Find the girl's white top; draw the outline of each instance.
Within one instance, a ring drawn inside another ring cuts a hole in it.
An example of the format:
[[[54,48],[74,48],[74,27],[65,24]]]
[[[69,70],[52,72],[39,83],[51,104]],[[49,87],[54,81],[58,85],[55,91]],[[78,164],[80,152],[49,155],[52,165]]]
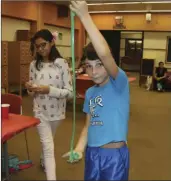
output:
[[[34,99],[33,110],[35,114],[35,117],[41,118],[48,121],[53,121],[58,120],[65,119],[66,106],[66,102],[67,98],[71,98],[73,89],[72,86],[72,82],[71,75],[69,69],[68,64],[66,60],[62,58],[57,58],[54,62],[46,63],[41,62],[40,67],[40,71],[37,70],[35,66],[36,61],[31,62],[30,67],[30,82],[38,86],[41,85],[46,85],[50,86],[50,90],[49,94],[36,94],[34,95]]]

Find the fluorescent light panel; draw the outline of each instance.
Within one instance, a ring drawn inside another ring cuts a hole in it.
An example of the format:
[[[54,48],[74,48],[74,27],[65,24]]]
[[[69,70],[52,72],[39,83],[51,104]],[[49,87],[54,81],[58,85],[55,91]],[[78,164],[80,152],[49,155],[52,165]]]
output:
[[[95,5],[99,6],[97,5],[108,5],[121,4],[138,4],[142,2],[116,2],[114,3],[95,3],[87,4],[90,6]]]
[[[90,11],[88,12],[92,14],[101,13],[151,13],[154,12],[152,13],[160,12],[158,13],[163,12],[169,12],[170,14],[171,10],[126,10],[124,11]]]
[[[147,2],[149,1],[143,2],[142,1],[143,4],[152,3],[150,4],[156,3],[154,4],[158,3],[157,4],[167,3],[171,3],[171,1],[164,1],[160,0],[162,1],[151,1]]]
[[[143,1],[145,2],[141,1],[143,2],[137,1],[139,2],[115,2],[111,3],[113,2],[109,3],[91,3],[87,5],[91,6],[96,5],[94,6],[103,5],[112,5],[117,4],[115,5],[120,4],[150,4],[151,3],[156,4],[171,3],[171,1]]]

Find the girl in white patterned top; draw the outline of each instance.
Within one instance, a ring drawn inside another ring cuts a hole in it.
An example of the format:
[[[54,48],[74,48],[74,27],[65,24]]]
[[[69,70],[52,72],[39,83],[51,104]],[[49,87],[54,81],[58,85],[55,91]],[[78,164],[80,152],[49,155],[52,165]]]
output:
[[[47,180],[56,180],[56,167],[54,153],[54,143],[53,139],[57,128],[61,120],[65,119],[66,103],[67,98],[72,97],[72,84],[71,77],[67,61],[62,58],[59,53],[55,46],[54,42],[54,38],[51,32],[44,29],[37,32],[32,39],[32,45],[34,45],[34,49],[36,52],[35,61],[31,62],[30,67],[30,81],[26,83],[26,87],[30,95],[34,96],[34,101],[33,110],[36,118],[39,118],[41,122],[37,127],[40,138],[41,144],[42,142],[43,155],[41,159],[41,163],[45,166]]]

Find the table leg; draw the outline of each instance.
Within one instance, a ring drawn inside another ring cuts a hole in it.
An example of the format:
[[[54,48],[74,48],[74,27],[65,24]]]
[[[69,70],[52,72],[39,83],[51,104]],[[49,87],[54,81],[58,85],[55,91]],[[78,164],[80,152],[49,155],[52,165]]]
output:
[[[3,145],[4,158],[5,170],[5,175],[6,179],[5,177],[6,180],[10,180],[10,176],[9,172],[8,161],[9,160],[8,155],[8,151],[7,142],[4,142]]]
[[[26,148],[27,152],[28,160],[30,160],[29,150],[27,137],[26,131],[24,131],[26,144]]]

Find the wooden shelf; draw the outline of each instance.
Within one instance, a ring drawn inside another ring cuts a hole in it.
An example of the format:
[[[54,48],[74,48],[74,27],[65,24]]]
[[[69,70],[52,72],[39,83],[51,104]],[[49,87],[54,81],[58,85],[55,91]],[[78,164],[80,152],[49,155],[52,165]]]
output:
[[[8,42],[6,41],[2,41],[1,44],[1,89],[4,89],[6,93],[7,91],[8,93]]]
[[[8,45],[9,49],[8,53],[9,61],[8,65],[9,69],[8,73],[9,83],[9,92],[11,92],[13,87],[15,86],[15,89],[19,89],[19,94],[22,95],[22,90],[24,86],[25,82],[29,81],[29,69],[30,63],[33,59],[32,55],[31,57],[30,46],[30,42],[26,41],[16,41],[12,42],[9,42]]]

